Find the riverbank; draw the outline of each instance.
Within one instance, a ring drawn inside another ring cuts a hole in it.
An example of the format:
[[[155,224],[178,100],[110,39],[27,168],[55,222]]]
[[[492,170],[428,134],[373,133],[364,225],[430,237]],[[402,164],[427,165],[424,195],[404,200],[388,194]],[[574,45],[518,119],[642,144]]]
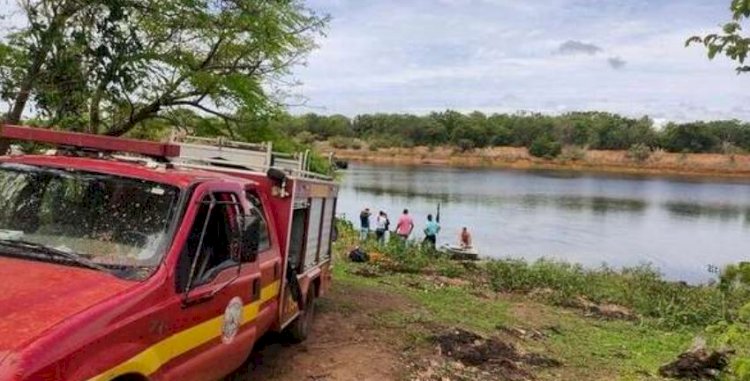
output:
[[[661,380],[659,368],[693,346],[697,337],[704,337],[712,345],[739,345],[736,360],[729,367],[739,366],[749,353],[744,341],[718,339],[727,321],[733,321],[750,295],[744,286],[726,284],[722,287],[715,285],[689,286],[683,283],[664,281],[658,271],[648,267],[629,268],[618,271],[606,268],[586,269],[578,265],[543,260],[531,263],[520,260],[508,259],[463,263],[452,261],[434,252],[415,245],[404,246],[394,241],[383,248],[372,242],[360,244],[351,225],[342,222],[340,240],[336,244],[336,279],[348,289],[379,293],[377,304],[386,310],[369,314],[388,331],[386,343],[397,343],[407,364],[401,379],[424,380],[441,380],[443,376],[453,380]],[[464,339],[451,336],[458,335],[474,342],[471,361],[445,352],[444,339],[454,343]],[[350,263],[345,254],[356,245],[370,253],[370,261],[365,264]],[[485,346],[506,348],[497,357],[485,358],[495,351],[483,352]],[[503,361],[512,361],[512,368],[492,368]],[[735,337],[747,337],[743,327],[731,334]]]
[[[566,150],[559,156],[553,159],[532,157],[524,147],[497,147],[461,152],[449,147],[380,148],[374,151],[367,148],[353,149],[332,148],[326,141],[316,145],[318,151],[324,153],[333,152],[338,159],[355,162],[390,165],[419,166],[448,166],[474,168],[491,168],[530,169],[653,175],[741,178],[750,178],[750,155],[742,154],[704,154],[670,153],[662,151],[652,152],[647,158],[635,159],[626,151]]]
[[[356,232],[345,222],[340,228],[340,238],[334,245],[334,283],[329,293],[318,301],[312,335],[305,343],[290,346],[273,338],[264,340],[256,349],[247,365],[225,381],[245,380],[249,377],[273,381],[302,380],[347,381],[351,380],[474,381],[531,381],[668,380],[659,375],[659,368],[693,345],[696,339],[710,334],[694,320],[679,318],[695,315],[694,305],[715,303],[699,300],[718,291],[716,287],[691,288],[664,282],[647,270],[620,273],[601,270],[585,272],[577,266],[563,265],[536,266],[515,261],[511,272],[499,272],[494,283],[484,268],[491,262],[465,264],[449,261],[424,252],[390,246],[378,250],[369,242],[364,245],[373,259],[367,263],[353,263],[347,260],[347,252],[358,244]],[[561,303],[554,295],[580,295],[584,283],[592,290],[628,291],[634,301],[631,307],[589,302],[588,306]],[[649,304],[673,311],[668,319],[653,318],[646,308]],[[750,349],[743,342],[733,362]],[[727,300],[727,308],[733,308],[735,301]],[[721,380],[742,380],[724,375]],[[685,296],[699,297],[685,303]]]

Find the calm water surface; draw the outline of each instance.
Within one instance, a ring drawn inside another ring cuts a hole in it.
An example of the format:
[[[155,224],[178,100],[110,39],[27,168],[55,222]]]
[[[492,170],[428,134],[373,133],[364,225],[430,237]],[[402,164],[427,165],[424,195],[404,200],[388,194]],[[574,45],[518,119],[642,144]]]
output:
[[[352,164],[343,177],[338,212],[355,221],[364,206],[388,212],[394,226],[400,212],[405,207],[411,210],[417,226],[415,232],[420,240],[426,214],[435,212],[437,204],[441,202],[441,222],[443,229],[438,243],[455,243],[461,226],[468,226],[482,255],[494,257],[557,258],[590,266],[608,265],[620,267],[649,263],[660,269],[668,278],[702,283],[714,276],[707,271],[708,265],[720,265],[750,259],[750,183],[649,177],[617,177],[576,173],[424,167],[390,167]]]

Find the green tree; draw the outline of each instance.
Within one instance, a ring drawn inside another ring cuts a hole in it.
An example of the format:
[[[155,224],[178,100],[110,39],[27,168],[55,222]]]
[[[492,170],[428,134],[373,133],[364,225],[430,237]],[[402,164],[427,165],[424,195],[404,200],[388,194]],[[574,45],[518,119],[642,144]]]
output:
[[[6,122],[18,123],[31,99],[46,119],[63,127],[79,128],[111,135],[122,135],[154,118],[168,118],[171,111],[180,108],[190,108],[218,118],[230,129],[243,129],[242,117],[249,115],[257,119],[275,114],[283,103],[283,92],[267,90],[277,88],[291,66],[300,62],[315,45],[315,39],[322,31],[328,19],[311,11],[298,0],[266,1],[232,0],[217,2],[208,0],[22,0],[22,8],[29,26],[10,33],[0,43],[0,96],[12,106],[5,118]]]
[[[723,25],[721,32],[709,34],[705,36],[694,36],[689,38],[686,42],[686,46],[695,43],[703,44],[707,50],[709,59],[713,59],[717,54],[722,54],[738,63],[737,69],[738,73],[750,71],[750,66],[745,64],[750,48],[750,38],[742,33],[743,32],[741,23],[750,17],[750,1],[746,0],[732,0],[730,4],[730,10],[732,14],[732,20]]]
[[[664,128],[663,135],[663,145],[665,149],[674,152],[689,152],[696,153],[717,151],[721,142],[715,134],[714,135],[705,123],[697,123],[681,124],[681,125],[670,123]]]
[[[529,148],[529,152],[532,156],[539,157],[550,159],[554,158],[561,154],[562,150],[561,144],[548,136],[542,136],[536,139],[532,143]]]

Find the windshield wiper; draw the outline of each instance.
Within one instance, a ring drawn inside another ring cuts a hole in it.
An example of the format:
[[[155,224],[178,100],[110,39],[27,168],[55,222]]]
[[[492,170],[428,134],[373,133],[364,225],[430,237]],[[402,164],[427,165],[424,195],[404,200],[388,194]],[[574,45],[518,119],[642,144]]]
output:
[[[76,253],[64,251],[30,241],[7,239],[0,239],[0,246],[11,247],[17,249],[26,249],[35,251],[35,252],[44,254],[50,257],[56,257],[68,260],[85,267],[109,273],[113,273],[113,271],[88,259],[81,255]]]

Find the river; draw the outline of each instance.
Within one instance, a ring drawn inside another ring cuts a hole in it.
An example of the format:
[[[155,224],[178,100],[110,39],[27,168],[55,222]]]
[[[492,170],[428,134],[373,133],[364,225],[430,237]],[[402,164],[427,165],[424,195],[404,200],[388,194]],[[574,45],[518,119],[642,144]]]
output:
[[[415,237],[421,239],[426,214],[435,212],[440,202],[442,231],[437,243],[455,243],[461,227],[467,225],[482,256],[523,258],[533,260],[543,257],[560,259],[593,267],[605,264],[616,267],[650,264],[658,269],[669,279],[700,283],[716,277],[708,271],[709,265],[719,266],[748,259],[750,246],[750,182],[729,182],[711,179],[621,176],[582,173],[433,167],[409,167],[375,166],[353,163],[343,174],[337,214],[346,216],[358,225],[358,213],[367,206],[375,213],[382,209],[388,213],[394,226],[402,209],[408,208],[416,221]]]

